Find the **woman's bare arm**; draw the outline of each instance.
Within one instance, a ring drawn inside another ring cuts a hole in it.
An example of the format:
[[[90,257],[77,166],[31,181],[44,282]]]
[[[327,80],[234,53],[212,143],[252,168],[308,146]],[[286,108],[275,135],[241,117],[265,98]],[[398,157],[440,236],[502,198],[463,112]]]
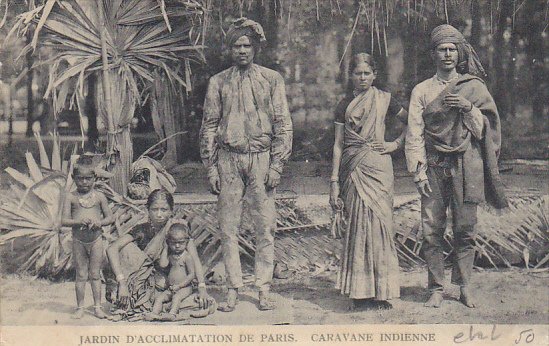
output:
[[[209,296],[206,289],[205,280],[205,274],[195,245],[193,240],[191,239],[187,245],[187,249],[195,265],[193,265],[198,283],[198,296],[197,300],[200,308],[204,308],[208,306],[208,298]]]
[[[194,264],[194,271],[196,275],[196,278],[199,284],[201,283],[205,283],[205,275],[196,247],[194,243],[194,240],[190,239],[187,246],[187,250],[188,252],[191,257]]]
[[[339,123],[335,123],[335,136],[333,150],[332,172],[331,177],[331,181],[336,180],[336,182],[339,177],[339,173],[342,151],[343,153],[344,135],[344,125]]]
[[[398,138],[394,141],[397,145],[397,150],[401,149],[404,147],[406,134],[407,132],[407,121],[405,122],[403,121],[404,126],[401,133]],[[397,113],[397,117],[400,119],[407,119],[408,112],[403,108]]]
[[[158,265],[162,268],[165,268],[169,266],[168,250],[168,246],[165,244],[164,245],[158,261]]]
[[[109,208],[108,202],[106,196],[102,193],[100,193],[100,203],[102,214],[103,214],[103,218],[100,222],[100,226],[105,226],[113,223],[115,219],[115,218],[110,207]]]
[[[109,262],[112,270],[115,276],[119,277],[124,274],[122,271],[120,263],[120,250],[125,246],[130,243],[134,241],[133,236],[129,234],[125,234],[117,239],[108,247],[106,251]]]
[[[329,200],[330,204],[334,210],[338,209],[342,207],[341,203],[339,200],[340,189],[339,184],[339,174],[342,152],[343,152],[344,138],[344,125],[339,123],[335,123],[335,136],[333,150],[333,155],[332,172],[330,180],[330,195]]]

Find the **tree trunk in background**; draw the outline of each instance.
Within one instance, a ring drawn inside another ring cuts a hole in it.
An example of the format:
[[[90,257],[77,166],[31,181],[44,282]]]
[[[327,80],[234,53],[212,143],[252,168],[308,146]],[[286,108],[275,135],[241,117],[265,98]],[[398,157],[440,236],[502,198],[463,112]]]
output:
[[[504,37],[504,33],[507,28],[507,21],[512,15],[513,6],[511,1],[502,1],[500,4],[501,8],[499,13],[499,17],[497,25],[497,29],[494,36],[494,48],[493,53],[494,73],[493,77],[494,83],[494,90],[493,95],[498,108],[499,114],[502,119],[506,118],[509,111],[509,106],[508,89],[506,83],[507,81],[505,75],[505,51],[506,46]]]
[[[402,34],[402,39],[404,51],[403,55],[404,59],[403,81],[406,86],[405,89],[406,90],[405,94],[408,96],[410,95],[413,88],[419,81],[417,68],[418,64],[418,45],[414,37],[417,37],[417,30],[415,26],[406,28],[405,29],[406,23],[400,23],[404,28],[400,31]]]
[[[280,8],[280,0],[270,0],[266,15],[266,37],[268,44],[269,50],[268,52],[270,57],[274,58],[270,62],[270,67],[280,72],[281,68],[279,58],[280,57],[276,54],[278,45],[278,33],[279,29],[278,14],[277,8]]]
[[[280,0],[268,0],[268,2],[264,1],[256,1],[249,15],[249,17],[262,25],[266,37],[266,41],[262,51],[257,58],[257,62],[269,68],[280,70],[280,65],[277,54],[278,38],[278,11],[281,7]]]
[[[471,29],[471,36],[469,40],[470,44],[478,51],[480,45],[481,29],[481,20],[482,14],[480,5],[478,0],[472,0],[471,7],[471,18],[472,22]]]
[[[30,138],[33,134],[32,126],[34,121],[34,108],[33,88],[32,90],[33,83],[34,71],[32,67],[34,63],[33,51],[31,49],[26,55],[26,63],[28,71],[27,74],[26,86],[27,92],[27,119],[26,136]],[[27,34],[27,44],[31,43],[32,37],[32,32],[29,31]]]
[[[180,119],[186,116],[185,111],[186,98],[184,89],[178,86],[173,87],[165,87],[169,82],[165,76],[160,76],[158,73],[155,77],[154,90],[151,96],[151,104],[150,102],[152,120],[155,131],[162,140],[182,130],[184,124]],[[186,149],[184,137],[178,135],[168,140],[165,144],[166,151],[161,161],[162,165],[168,169],[176,165],[184,159]]]
[[[530,65],[531,77],[530,91],[532,106],[533,123],[535,132],[544,132],[549,126],[547,123],[547,108],[545,104],[549,98],[549,93],[545,76],[544,61],[545,57],[545,53],[543,41],[542,32],[546,23],[544,19],[544,5],[543,1],[528,1],[526,11],[531,14],[531,19],[527,23],[529,35],[526,49],[527,55],[527,60]]]
[[[516,47],[518,43],[518,35],[513,27],[511,35],[509,50],[509,54],[507,66],[506,77],[506,92],[508,96],[508,117],[516,117],[515,86],[516,82],[515,78],[516,66]]]
[[[99,135],[97,125],[97,118],[98,114],[96,104],[96,93],[97,89],[96,87],[97,77],[93,72],[88,78],[87,83],[87,95],[85,101],[85,113],[88,118],[88,128],[87,132],[88,140],[88,150],[95,152],[99,138]]]
[[[359,18],[359,22],[352,37],[350,49],[347,53],[351,57],[356,54],[362,52],[366,51],[365,43],[366,37],[369,39],[368,31],[366,29],[364,24],[362,24]],[[361,6],[360,7],[361,0],[354,0],[354,15],[356,15]],[[349,71],[349,75],[353,72]]]
[[[348,61],[348,56],[349,52],[345,52],[345,48],[347,43],[344,30],[343,31],[340,27],[336,32],[337,47],[339,60],[340,59],[344,58],[340,65],[339,72],[338,81],[342,84],[345,90],[347,84],[348,78],[346,69],[348,68],[346,65],[346,61]],[[345,57],[343,56],[344,52],[346,55]]]

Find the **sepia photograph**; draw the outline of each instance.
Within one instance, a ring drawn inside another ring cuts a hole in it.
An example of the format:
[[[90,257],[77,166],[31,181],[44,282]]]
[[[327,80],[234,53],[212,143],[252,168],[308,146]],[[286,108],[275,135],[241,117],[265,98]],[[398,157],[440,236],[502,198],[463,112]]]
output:
[[[380,345],[548,345],[549,336],[549,0],[0,0],[0,343],[7,345],[176,344],[215,345],[344,345],[351,344]]]

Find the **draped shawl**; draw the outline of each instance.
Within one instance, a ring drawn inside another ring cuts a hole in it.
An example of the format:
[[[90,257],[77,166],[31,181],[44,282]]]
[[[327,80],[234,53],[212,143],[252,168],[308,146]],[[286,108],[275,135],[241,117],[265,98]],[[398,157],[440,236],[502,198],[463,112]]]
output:
[[[486,201],[497,208],[507,207],[507,203],[497,165],[497,160],[501,146],[501,124],[496,106],[482,79],[466,73],[452,82],[426,107],[423,113],[425,128],[426,148],[430,147],[441,153],[457,154],[458,162],[456,170],[453,175],[455,192],[461,195],[465,202],[478,202]],[[465,126],[462,120],[463,114],[455,108],[449,108],[443,105],[444,96],[448,93],[456,93],[464,97],[482,112],[484,119],[483,137],[478,141]]]

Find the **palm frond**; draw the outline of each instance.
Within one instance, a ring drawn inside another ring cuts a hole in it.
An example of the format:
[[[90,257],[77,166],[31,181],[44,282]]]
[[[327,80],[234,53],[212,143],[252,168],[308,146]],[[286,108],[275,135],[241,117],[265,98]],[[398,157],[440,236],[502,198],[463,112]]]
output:
[[[198,2],[169,2],[150,0],[141,1],[131,0],[101,1],[95,7],[81,0],[48,0],[44,6],[20,15],[12,31],[22,33],[32,29],[31,25],[35,25],[32,43],[24,49],[36,48],[37,44],[49,47],[55,56],[54,62],[51,66],[49,81],[45,97],[53,93],[57,111],[64,107],[70,90],[82,91],[85,78],[91,73],[100,69],[101,63],[101,43],[99,29],[104,26],[107,30],[107,36],[109,66],[115,74],[121,74],[131,94],[129,101],[135,102],[141,99],[141,91],[152,79],[151,69],[160,69],[172,79],[185,86],[183,75],[187,69],[176,67],[187,58],[194,60],[202,60],[202,46],[194,44],[197,38],[190,34],[193,26],[201,22],[202,9]],[[105,22],[100,24],[94,12],[107,14],[104,18]],[[178,21],[177,27],[171,30],[170,18]],[[65,85],[73,86],[68,89]]]
[[[7,173],[13,178],[20,183],[29,188],[34,184],[33,180],[27,175],[24,174],[11,167],[7,167],[5,170],[6,174]]]

